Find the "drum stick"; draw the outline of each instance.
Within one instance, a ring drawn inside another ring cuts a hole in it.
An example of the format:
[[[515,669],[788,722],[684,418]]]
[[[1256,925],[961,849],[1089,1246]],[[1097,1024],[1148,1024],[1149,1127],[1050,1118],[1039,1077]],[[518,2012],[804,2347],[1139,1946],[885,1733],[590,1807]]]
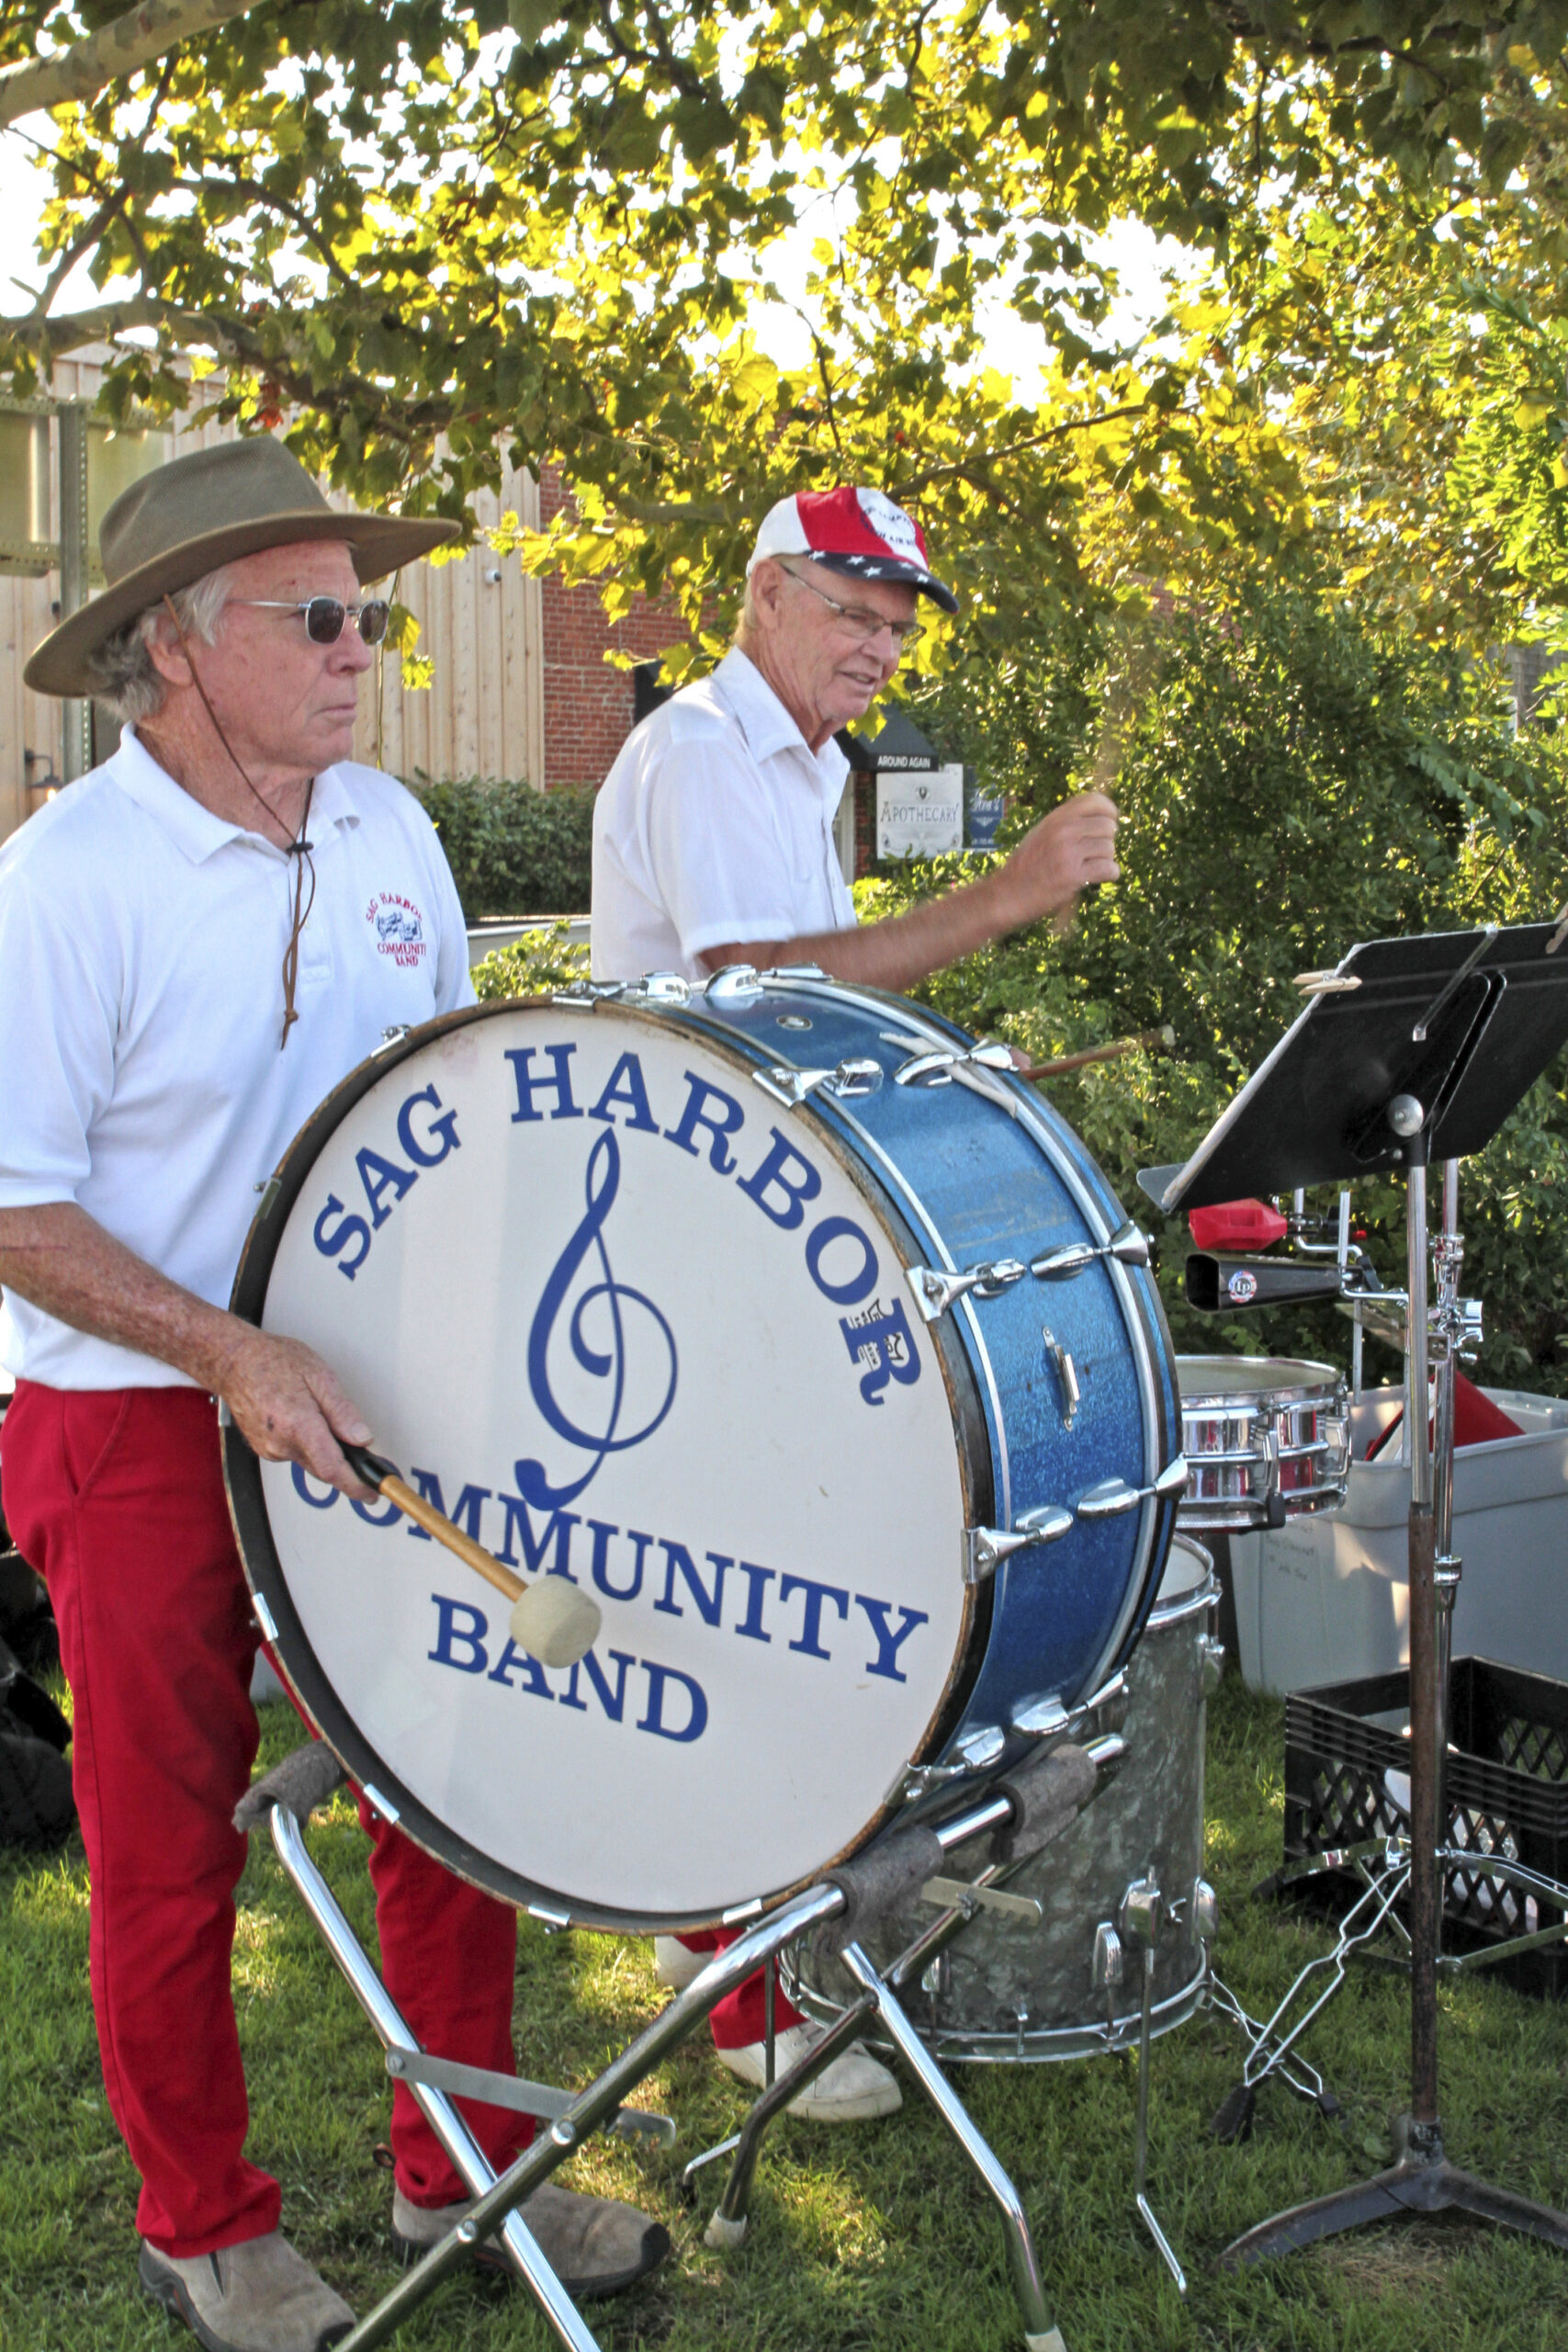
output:
[[[566,1577],[548,1576],[529,1586],[402,1480],[393,1465],[366,1448],[338,1441],[353,1472],[513,1603],[509,1622],[514,1639],[543,1664],[562,1668],[576,1663],[592,1646],[603,1623],[599,1607]]]
[[[1175,1040],[1175,1031],[1168,1025],[1156,1030],[1145,1031],[1110,1044],[1021,1068],[1015,1073],[1021,1078],[1032,1081],[1073,1071],[1084,1067],[1117,1058],[1137,1050],[1173,1046]]]

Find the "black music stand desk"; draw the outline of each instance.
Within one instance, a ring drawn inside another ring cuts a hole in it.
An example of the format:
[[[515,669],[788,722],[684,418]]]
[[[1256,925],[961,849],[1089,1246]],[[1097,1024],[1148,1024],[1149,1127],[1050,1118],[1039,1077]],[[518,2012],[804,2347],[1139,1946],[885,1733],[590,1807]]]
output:
[[[1418,935],[1357,945],[1333,971],[1309,975],[1301,982],[1311,1001],[1182,1167],[1144,1170],[1139,1185],[1168,1214],[1253,1195],[1403,1171],[1409,1212],[1406,1427],[1413,1476],[1409,1520],[1412,2105],[1396,2163],[1367,2181],[1276,2215],[1236,2239],[1222,2258],[1231,2267],[1298,2248],[1361,2223],[1452,2207],[1524,2231],[1568,2251],[1568,2216],[1481,2181],[1447,2162],[1438,2114],[1436,1997],[1441,1899],[1438,1849],[1446,1659],[1439,1657],[1435,1496],[1451,1493],[1452,1412],[1436,1415],[1436,1453],[1428,1433],[1427,1163],[1455,1161],[1482,1148],[1568,1039],[1568,922]],[[1438,1339],[1450,1381],[1455,1335]],[[1450,1235],[1449,1268],[1457,1267],[1458,1236]]]

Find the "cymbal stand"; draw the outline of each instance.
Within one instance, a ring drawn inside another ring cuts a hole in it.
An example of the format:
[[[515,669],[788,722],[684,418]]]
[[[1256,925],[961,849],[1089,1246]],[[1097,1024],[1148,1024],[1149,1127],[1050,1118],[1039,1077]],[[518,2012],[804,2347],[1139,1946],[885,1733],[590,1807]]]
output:
[[[1444,1497],[1445,1542],[1451,1536],[1453,1347],[1439,1332],[1439,1361],[1447,1374],[1448,1407],[1435,1417],[1438,1462],[1428,1435],[1427,1111],[1413,1095],[1403,1092],[1388,1103],[1387,1123],[1403,1143],[1407,1202],[1408,1372],[1404,1415],[1412,1491],[1408,1520],[1410,1745],[1411,2113],[1396,2128],[1396,2161],[1371,2179],[1272,2216],[1233,2242],[1221,2259],[1230,2268],[1297,2249],[1361,2223],[1457,2208],[1492,2222],[1514,2227],[1568,2251],[1568,2216],[1480,2180],[1449,2163],[1444,2151],[1438,2095],[1437,1999],[1442,1883],[1438,1831],[1447,1682],[1439,1689],[1439,1613],[1450,1624],[1457,1563],[1443,1555],[1448,1606],[1439,1612],[1437,1498]],[[1445,1187],[1443,1247],[1438,1254],[1438,1295],[1457,1314],[1457,1173]]]

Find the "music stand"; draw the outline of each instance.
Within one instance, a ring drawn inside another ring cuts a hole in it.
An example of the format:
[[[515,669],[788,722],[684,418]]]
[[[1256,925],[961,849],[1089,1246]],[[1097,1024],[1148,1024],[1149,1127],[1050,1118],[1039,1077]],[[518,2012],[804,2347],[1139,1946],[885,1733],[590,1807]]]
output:
[[[1183,1166],[1143,1171],[1139,1184],[1167,1213],[1382,1172],[1404,1173],[1408,1220],[1406,1432],[1413,1477],[1408,1523],[1410,1689],[1410,1921],[1412,1995],[1412,2103],[1393,2165],[1365,2182],[1276,2214],[1234,2241],[1221,2259],[1233,2268],[1367,2222],[1455,2207],[1568,2248],[1568,2216],[1485,2183],[1449,2164],[1438,2107],[1437,1968],[1441,1926],[1441,1883],[1438,1856],[1446,1692],[1440,1687],[1434,1496],[1450,1489],[1452,1413],[1439,1410],[1428,1437],[1427,1170],[1430,1160],[1455,1162],[1482,1148],[1568,1039],[1568,925],[1538,924],[1378,941],[1355,947],[1334,971],[1303,976],[1309,1004]],[[1453,1334],[1438,1340],[1451,1360]]]

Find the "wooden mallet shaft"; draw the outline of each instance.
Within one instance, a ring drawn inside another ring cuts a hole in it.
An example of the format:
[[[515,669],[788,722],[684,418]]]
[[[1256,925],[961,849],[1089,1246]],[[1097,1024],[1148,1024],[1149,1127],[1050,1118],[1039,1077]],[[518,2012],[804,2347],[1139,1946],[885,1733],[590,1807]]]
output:
[[[1141,1032],[1123,1039],[1021,1069],[1016,1075],[1031,1081],[1070,1072],[1085,1067],[1120,1057],[1137,1050],[1161,1046],[1168,1048],[1174,1044],[1174,1031],[1168,1026],[1156,1030]]]
[[[338,1441],[353,1472],[513,1603],[511,1624],[514,1635],[547,1665],[566,1666],[575,1663],[593,1644],[602,1620],[597,1605],[565,1578],[543,1578],[531,1587],[407,1484],[390,1464],[366,1448]]]

